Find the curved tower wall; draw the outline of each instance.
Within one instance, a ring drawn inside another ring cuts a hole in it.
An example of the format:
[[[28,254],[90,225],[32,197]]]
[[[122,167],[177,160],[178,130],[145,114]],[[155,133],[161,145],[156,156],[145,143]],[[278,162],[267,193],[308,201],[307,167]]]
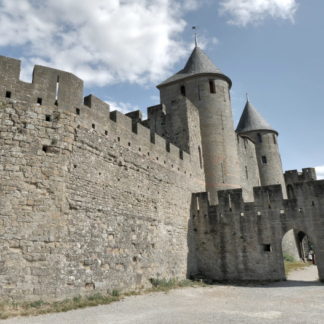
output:
[[[240,171],[238,159],[237,144],[236,134],[234,130],[230,97],[229,92],[229,84],[222,77],[213,75],[200,76],[192,77],[160,88],[161,103],[169,107],[174,99],[181,94],[186,96],[199,110],[200,124],[202,143],[202,150],[206,183],[206,190],[209,192],[212,203],[217,203],[217,191],[227,189],[240,188]],[[214,83],[213,87],[210,82]]]
[[[271,131],[254,131],[256,132],[251,132],[247,135],[255,142],[256,154],[259,168],[260,176],[261,186],[265,186],[269,185],[280,184],[282,185],[283,194],[284,198],[287,198],[286,187],[283,172],[282,164],[279,149],[278,141],[278,137],[276,133]]]

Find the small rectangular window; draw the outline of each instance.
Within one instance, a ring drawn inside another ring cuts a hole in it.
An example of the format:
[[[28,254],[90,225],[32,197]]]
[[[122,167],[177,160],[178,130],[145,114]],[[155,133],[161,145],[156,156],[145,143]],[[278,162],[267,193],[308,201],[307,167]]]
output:
[[[209,80],[210,93],[216,93],[216,90],[214,80]]]
[[[258,140],[259,141],[257,142],[262,143],[262,137],[261,133],[259,133],[257,134]]]
[[[48,122],[52,121],[51,120],[51,115],[45,115],[45,120]]]
[[[262,162],[263,164],[267,164],[267,157],[266,156],[262,156]]]
[[[184,96],[186,96],[186,90],[184,85],[183,84],[180,88],[181,94]]]
[[[6,91],[6,98],[11,98],[11,91]]]
[[[80,115],[80,109],[78,108],[76,108],[76,114],[79,115]]]
[[[37,103],[38,105],[42,105],[42,98],[38,97],[37,99]]]
[[[263,244],[263,248],[264,252],[271,252],[272,250],[271,244]]]
[[[92,124],[92,129],[95,129],[95,124]]]

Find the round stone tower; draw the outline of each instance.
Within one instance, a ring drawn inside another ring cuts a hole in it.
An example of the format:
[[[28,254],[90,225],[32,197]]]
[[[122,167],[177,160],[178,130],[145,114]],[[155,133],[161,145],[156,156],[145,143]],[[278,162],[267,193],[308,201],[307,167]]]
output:
[[[278,143],[278,132],[273,129],[256,110],[248,100],[247,101],[236,131],[238,134],[250,137],[255,144],[260,176],[260,181],[262,186],[277,184],[281,184],[283,192],[284,198],[287,197],[282,165]]]
[[[161,103],[166,105],[167,108],[172,106],[179,96],[185,96],[197,107],[199,112],[202,147],[196,147],[197,151],[202,152],[204,172],[205,172],[206,189],[210,194],[211,203],[217,203],[217,191],[236,188],[240,188],[240,170],[238,161],[237,144],[236,134],[234,130],[231,105],[230,95],[229,91],[232,84],[231,80],[217,68],[197,45],[193,51],[184,68],[176,74],[157,86],[160,91]]]

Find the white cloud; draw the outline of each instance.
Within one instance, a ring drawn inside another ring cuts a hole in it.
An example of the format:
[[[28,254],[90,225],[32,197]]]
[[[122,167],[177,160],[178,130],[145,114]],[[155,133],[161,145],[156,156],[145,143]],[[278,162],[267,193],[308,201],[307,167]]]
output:
[[[229,15],[228,23],[240,26],[245,26],[251,24],[259,23],[265,19],[269,17],[276,19],[287,19],[293,21],[295,13],[298,7],[296,0],[222,0],[220,4],[220,13],[224,15]]]
[[[323,166],[319,166],[315,168],[317,174],[317,178],[320,179],[324,179],[324,164]]]
[[[159,81],[169,73],[174,63],[187,54],[187,45],[177,39],[187,26],[182,16],[189,10],[197,10],[199,0],[86,0],[45,0],[41,1],[29,0],[0,0],[0,48],[9,46],[21,52],[21,59],[25,61],[26,70],[30,72],[32,65],[37,64],[47,65],[75,73],[90,85],[104,85],[124,81],[142,84]]]
[[[118,110],[124,114],[125,114],[132,111],[140,110],[141,109],[137,106],[135,106],[130,103],[126,102],[122,102],[110,101],[109,100],[105,102],[108,103],[110,107],[110,111]]]

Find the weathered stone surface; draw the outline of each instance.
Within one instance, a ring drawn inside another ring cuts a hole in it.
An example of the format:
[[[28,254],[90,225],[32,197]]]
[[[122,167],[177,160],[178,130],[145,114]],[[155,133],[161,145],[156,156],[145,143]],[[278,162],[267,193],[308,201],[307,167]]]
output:
[[[83,82],[72,74],[40,66],[35,67],[32,83],[19,81],[20,61],[0,56],[0,299],[24,300],[58,298],[118,290],[128,291],[148,286],[150,278],[183,278],[199,274],[215,279],[283,279],[281,237],[288,229],[305,230],[314,242],[318,256],[324,260],[323,204],[324,198],[323,182],[315,182],[311,168],[303,176],[293,173],[286,174],[289,200],[284,200],[281,193],[283,189],[280,185],[253,189],[265,177],[271,182],[271,173],[274,169],[276,176],[281,172],[280,155],[276,143],[261,148],[270,153],[275,149],[276,158],[269,169],[263,172],[258,165],[259,153],[255,149],[255,139],[235,134],[233,130],[228,78],[220,75],[194,75],[161,88],[161,105],[148,108],[148,119],[143,121],[138,110],[125,115],[117,111],[111,113],[108,105],[93,95],[83,98]],[[212,201],[219,201],[218,206],[209,206],[209,193],[195,194],[206,190],[211,189]],[[188,95],[180,94],[181,86],[186,86]],[[319,263],[320,276],[323,280],[323,264]],[[224,191],[218,189],[234,188],[241,189]],[[274,137],[266,135],[268,143]]]

